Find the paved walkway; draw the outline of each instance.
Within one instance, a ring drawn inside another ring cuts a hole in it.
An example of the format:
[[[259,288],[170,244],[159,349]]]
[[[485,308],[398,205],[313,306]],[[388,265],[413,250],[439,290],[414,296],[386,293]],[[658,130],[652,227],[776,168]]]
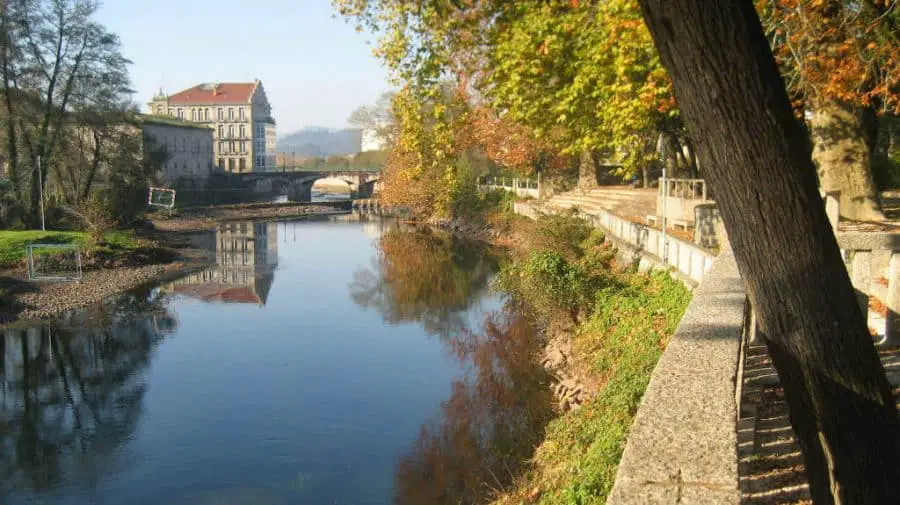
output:
[[[647,214],[656,214],[656,207],[657,189],[653,188],[644,189],[627,186],[606,186],[587,191],[576,190],[555,195],[548,200],[547,205],[554,207],[565,209],[576,207],[583,211],[589,212],[601,209],[612,212],[631,221],[645,223]]]

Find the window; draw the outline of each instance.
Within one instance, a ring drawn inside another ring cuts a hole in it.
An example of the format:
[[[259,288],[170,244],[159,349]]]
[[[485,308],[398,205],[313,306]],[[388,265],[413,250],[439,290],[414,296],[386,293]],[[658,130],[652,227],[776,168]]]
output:
[[[230,138],[234,138],[234,127],[235,126],[231,125],[229,126],[228,127],[228,137]]]
[[[220,121],[224,120],[224,112],[223,108],[218,108],[218,120]]]
[[[218,161],[218,166],[219,168],[224,170],[225,166],[225,162],[224,158],[219,158]]]
[[[210,119],[210,112],[209,108],[205,108],[204,111],[204,119],[205,121],[209,121]]]
[[[163,112],[164,110],[162,106],[158,106],[157,110],[157,114],[159,115],[163,115]]]
[[[234,153],[235,151],[235,143],[236,142],[232,141],[230,142],[229,143],[229,152]]]
[[[245,120],[245,110],[243,107],[239,109],[239,112],[240,120],[243,121]]]
[[[246,159],[244,158],[240,158],[239,163],[239,169],[241,172],[245,171],[246,167]],[[242,224],[242,226],[246,226],[244,225]]]
[[[230,120],[234,120],[234,110],[233,108],[229,108],[228,111],[228,119]]]
[[[170,116],[174,115],[173,114],[173,109],[169,108],[167,110],[167,114]]]
[[[242,142],[244,141],[240,142],[240,151],[241,153],[245,153],[246,151],[246,142]]]
[[[219,125],[218,128],[218,137],[221,138],[219,139],[224,138],[224,127],[223,125]]]
[[[183,108],[178,108],[177,111],[177,115],[178,119],[184,119],[184,112]]]
[[[219,151],[220,153],[225,151],[225,142],[219,142]]]
[[[232,158],[233,159],[228,159],[228,171],[230,172],[234,172],[235,166],[234,161],[236,161]]]
[[[197,119],[197,113],[195,109],[192,109],[191,112],[191,119],[192,121],[196,121]]]
[[[245,125],[240,125],[240,138],[245,138],[246,134]]]

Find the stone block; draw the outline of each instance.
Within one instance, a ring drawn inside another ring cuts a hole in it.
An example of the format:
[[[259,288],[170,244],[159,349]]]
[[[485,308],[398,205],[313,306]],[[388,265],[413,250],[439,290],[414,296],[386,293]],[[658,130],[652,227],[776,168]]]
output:
[[[697,205],[694,209],[694,243],[699,246],[704,248],[713,249],[720,247],[721,240],[725,233],[723,221],[715,203],[705,203]]]

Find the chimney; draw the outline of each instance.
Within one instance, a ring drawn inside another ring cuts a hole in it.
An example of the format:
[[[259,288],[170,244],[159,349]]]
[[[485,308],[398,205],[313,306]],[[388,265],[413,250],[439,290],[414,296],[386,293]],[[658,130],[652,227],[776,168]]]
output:
[[[217,96],[218,94],[218,89],[219,85],[218,84],[214,84],[213,87],[213,96]]]

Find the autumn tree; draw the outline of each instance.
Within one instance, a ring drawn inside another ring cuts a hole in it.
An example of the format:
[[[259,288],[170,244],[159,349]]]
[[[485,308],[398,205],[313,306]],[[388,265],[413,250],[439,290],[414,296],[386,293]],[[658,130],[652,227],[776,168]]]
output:
[[[876,114],[897,114],[900,110],[900,16],[895,2],[875,0],[852,2],[809,0],[762,0],[758,6],[768,35],[798,109],[808,111],[810,131],[814,146],[813,158],[817,165],[822,190],[840,192],[841,214],[849,218],[868,220],[884,219],[871,173],[872,153],[877,133]]]
[[[376,53],[394,70],[397,79],[415,89],[427,89],[443,77],[454,76],[463,89],[470,90],[476,107],[486,109],[493,115],[473,116],[479,119],[489,118],[515,134],[499,145],[508,152],[485,145],[487,153],[501,153],[497,160],[521,162],[520,157],[507,155],[528,151],[549,152],[541,147],[550,145],[556,154],[580,156],[583,152],[592,167],[601,159],[621,164],[620,175],[627,175],[648,167],[657,157],[655,150],[658,133],[663,132],[674,147],[668,151],[677,156],[677,167],[693,174],[696,170],[690,142],[685,139],[666,78],[634,0],[522,2],[460,2],[396,0],[335,0],[341,13],[382,34]],[[512,146],[512,139],[523,143]],[[483,140],[497,140],[487,135]]]
[[[892,391],[887,380],[821,202],[807,135],[794,113],[776,63],[751,0],[725,2],[702,0],[640,0],[642,10],[663,62],[672,77],[675,94],[689,130],[698,143],[701,162],[717,200],[740,271],[786,395],[792,423],[801,446],[814,503],[818,505],[893,503],[900,494],[900,427]]]

